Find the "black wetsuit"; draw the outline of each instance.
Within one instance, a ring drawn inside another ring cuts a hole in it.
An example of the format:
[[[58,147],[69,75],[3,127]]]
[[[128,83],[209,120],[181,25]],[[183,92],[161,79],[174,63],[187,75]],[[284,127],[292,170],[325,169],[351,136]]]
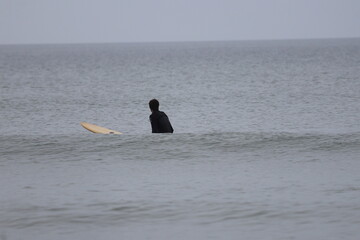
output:
[[[160,111],[154,111],[150,116],[150,120],[152,128],[152,133],[173,133],[173,129],[168,117],[167,116],[164,112]]]

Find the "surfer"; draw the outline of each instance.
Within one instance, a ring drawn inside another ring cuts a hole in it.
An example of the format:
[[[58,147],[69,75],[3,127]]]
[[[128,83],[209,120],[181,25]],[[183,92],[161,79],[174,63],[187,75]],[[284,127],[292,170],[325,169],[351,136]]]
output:
[[[151,125],[152,129],[152,133],[173,133],[173,129],[168,117],[164,112],[160,111],[159,110],[159,101],[155,99],[153,99],[149,101],[149,107],[152,113],[149,118],[150,118]]]

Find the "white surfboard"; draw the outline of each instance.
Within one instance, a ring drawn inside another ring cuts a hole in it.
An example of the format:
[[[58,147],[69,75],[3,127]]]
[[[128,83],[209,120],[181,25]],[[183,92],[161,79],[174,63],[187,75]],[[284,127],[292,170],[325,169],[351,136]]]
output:
[[[123,133],[113,130],[98,126],[94,124],[92,124],[85,122],[81,122],[80,124],[86,129],[94,133],[105,134],[121,134]]]

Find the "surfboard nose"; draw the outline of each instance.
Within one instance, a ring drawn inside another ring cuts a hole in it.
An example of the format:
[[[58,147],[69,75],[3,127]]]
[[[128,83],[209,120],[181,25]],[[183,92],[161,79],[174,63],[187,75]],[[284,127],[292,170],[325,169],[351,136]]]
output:
[[[81,122],[80,124],[86,129],[94,133],[107,134],[123,134],[120,132],[112,130],[92,124],[85,122]]]

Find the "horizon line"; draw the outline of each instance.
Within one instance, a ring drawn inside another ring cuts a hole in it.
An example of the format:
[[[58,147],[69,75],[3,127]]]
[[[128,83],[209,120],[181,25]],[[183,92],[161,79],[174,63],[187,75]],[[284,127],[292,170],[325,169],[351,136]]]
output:
[[[356,37],[323,37],[301,38],[273,38],[245,39],[223,40],[220,39],[216,40],[166,40],[132,41],[103,41],[75,42],[49,42],[19,43],[0,43],[0,46],[27,45],[69,45],[92,44],[144,44],[177,43],[190,43],[213,42],[238,42],[261,41],[285,41],[308,40],[329,40],[356,39],[360,39],[360,35]]]

